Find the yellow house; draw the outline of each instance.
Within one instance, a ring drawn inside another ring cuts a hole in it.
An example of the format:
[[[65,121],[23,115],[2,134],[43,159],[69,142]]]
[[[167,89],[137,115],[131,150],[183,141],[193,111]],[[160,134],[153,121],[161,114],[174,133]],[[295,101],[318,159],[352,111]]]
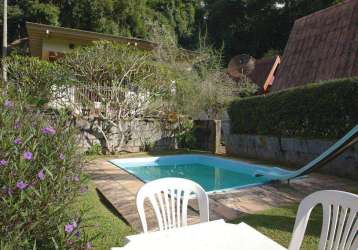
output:
[[[130,38],[94,32],[87,31],[76,29],[66,28],[36,23],[26,22],[26,30],[27,28],[29,46],[31,55],[41,58],[41,59],[53,61],[79,46],[91,44],[93,41],[104,40],[134,45],[141,49],[148,50],[155,48],[156,44],[152,42],[134,38]]]
[[[54,61],[59,58],[63,57],[67,53],[80,46],[90,45],[94,41],[98,41],[103,40],[136,46],[137,48],[145,50],[152,50],[156,48],[158,44],[148,41],[136,38],[131,38],[111,35],[107,34],[75,29],[60,27],[29,22],[26,22],[26,26],[28,37],[12,42],[12,48],[21,45],[27,48],[26,52],[33,56],[37,57],[44,60]],[[181,61],[188,62],[193,59],[198,60],[200,59],[201,54],[197,52],[181,49],[182,53],[178,55],[177,59]],[[80,95],[88,95],[93,102],[100,102],[96,91],[102,91],[110,93],[107,87],[98,86],[100,89],[95,91],[86,89],[86,87],[79,90],[82,94]],[[70,96],[71,100],[80,99],[80,97],[76,97],[77,90],[73,89],[73,92]]]

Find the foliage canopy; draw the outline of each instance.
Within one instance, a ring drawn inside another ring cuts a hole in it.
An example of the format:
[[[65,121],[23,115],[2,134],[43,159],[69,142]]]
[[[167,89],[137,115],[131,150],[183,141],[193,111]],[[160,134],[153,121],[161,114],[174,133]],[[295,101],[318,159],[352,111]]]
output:
[[[342,1],[339,0],[229,0],[148,0],[17,0],[9,0],[9,40],[12,41],[26,35],[25,26],[25,21],[29,21],[80,29],[148,39],[151,38],[151,22],[157,22],[168,27],[176,36],[180,46],[191,49],[200,47],[199,37],[204,35],[210,43],[214,44],[217,49],[224,45],[224,54],[226,60],[239,53],[250,54],[258,58],[270,51],[282,52],[284,48],[294,21],[298,18]]]

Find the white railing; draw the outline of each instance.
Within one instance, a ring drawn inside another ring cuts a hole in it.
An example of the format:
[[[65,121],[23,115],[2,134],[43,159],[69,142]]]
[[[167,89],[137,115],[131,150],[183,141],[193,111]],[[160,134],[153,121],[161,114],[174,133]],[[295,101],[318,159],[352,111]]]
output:
[[[124,94],[123,93],[123,92],[117,88],[115,88],[108,86],[82,86],[80,87],[76,87],[74,93],[75,102],[79,103],[98,102],[103,102],[104,100],[108,101],[109,100],[114,100]]]

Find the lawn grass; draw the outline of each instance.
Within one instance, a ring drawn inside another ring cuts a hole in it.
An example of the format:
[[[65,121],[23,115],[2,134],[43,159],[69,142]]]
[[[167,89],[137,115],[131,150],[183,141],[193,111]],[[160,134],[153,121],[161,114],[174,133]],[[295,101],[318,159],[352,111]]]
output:
[[[285,207],[269,209],[259,213],[251,215],[248,215],[242,218],[232,221],[232,223],[237,223],[244,222],[267,236],[280,244],[285,247],[288,247],[292,234],[297,211],[299,205],[297,204]],[[322,208],[318,205],[312,212],[307,228],[303,244],[300,250],[307,250],[318,249],[319,240],[322,223]]]
[[[93,182],[88,181],[88,192],[81,196],[77,206],[82,207],[89,207],[88,216],[95,218],[89,224],[88,233],[93,236],[97,234],[101,235],[93,241],[94,249],[99,250],[107,250],[115,246],[122,246],[124,237],[137,233],[122,221],[115,211],[103,201],[96,191]],[[287,247],[290,242],[298,206],[298,204],[290,206],[265,210],[265,211],[243,217],[230,222],[237,223],[244,222],[285,247]],[[318,249],[318,245],[322,221],[322,210],[319,205],[313,211],[310,218],[304,240],[301,250],[305,250]],[[351,192],[358,193],[356,188],[352,188]]]
[[[94,249],[99,250],[108,250],[114,247],[123,246],[123,240],[125,236],[136,233],[135,231],[122,220],[121,220],[116,212],[103,202],[101,198],[96,191],[95,186],[93,182],[89,181],[88,184],[88,191],[81,196],[79,200],[76,204],[77,209],[85,208],[87,210],[86,217],[91,219],[86,221],[84,226],[88,227],[86,231],[90,237],[97,235],[99,235],[92,241]]]
[[[237,223],[244,222],[246,223],[267,236],[285,247],[288,247],[292,234],[299,203],[291,206],[269,209],[262,212],[246,216],[233,221],[231,223]],[[318,249],[319,240],[321,231],[323,217],[322,208],[319,204],[312,211],[305,234],[303,243],[300,249],[303,250],[307,250]],[[352,187],[347,191],[358,195],[358,188]]]
[[[78,206],[90,208],[86,216],[94,218],[89,223],[87,232],[92,236],[99,234],[99,237],[93,241],[94,249],[103,250],[107,250],[114,246],[122,246],[124,237],[131,234],[137,233],[127,225],[120,219],[119,215],[103,202],[96,190],[93,182],[88,181],[88,192],[81,196]],[[243,221],[254,228],[280,244],[287,247],[291,238],[292,231],[295,220],[298,204],[292,206],[270,209],[256,214],[245,216],[230,223],[239,223]],[[322,218],[322,212],[320,208],[313,210],[302,249],[317,249]]]
[[[94,218],[89,223],[87,232],[92,236],[100,234],[98,238],[93,241],[94,249],[99,250],[107,250],[115,246],[122,246],[124,237],[129,235],[137,233],[127,225],[120,219],[119,215],[103,202],[95,189],[94,183],[89,180],[88,187],[88,191],[80,199],[77,206],[86,207],[90,208],[87,215]],[[298,205],[271,209],[253,215],[249,215],[231,222],[236,223],[244,222],[266,235],[280,244],[287,247],[290,241]],[[322,218],[322,213],[320,208],[314,209],[308,226],[304,243],[302,249],[317,249]]]

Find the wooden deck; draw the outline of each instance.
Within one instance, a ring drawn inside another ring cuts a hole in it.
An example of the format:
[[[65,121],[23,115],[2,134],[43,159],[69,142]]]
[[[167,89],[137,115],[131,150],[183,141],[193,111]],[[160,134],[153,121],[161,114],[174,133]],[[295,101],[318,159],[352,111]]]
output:
[[[291,181],[290,184],[286,183],[277,183],[250,188],[214,194],[209,194],[210,212],[210,220],[219,219],[231,220],[246,214],[254,213],[269,208],[287,205],[301,201],[306,196],[314,191],[326,189],[350,190],[354,187],[358,187],[358,182],[350,180],[319,174],[311,174],[309,176]],[[94,160],[86,165],[86,170],[96,185],[97,189],[105,198],[117,211],[129,225],[138,231],[142,230],[135,202],[136,193],[144,183],[135,177],[129,174],[125,171],[104,160]],[[188,217],[189,223],[197,223],[199,219],[197,211],[197,204],[191,203],[191,208]],[[147,207],[147,217],[149,228],[156,229],[156,222],[154,214],[149,205]]]

